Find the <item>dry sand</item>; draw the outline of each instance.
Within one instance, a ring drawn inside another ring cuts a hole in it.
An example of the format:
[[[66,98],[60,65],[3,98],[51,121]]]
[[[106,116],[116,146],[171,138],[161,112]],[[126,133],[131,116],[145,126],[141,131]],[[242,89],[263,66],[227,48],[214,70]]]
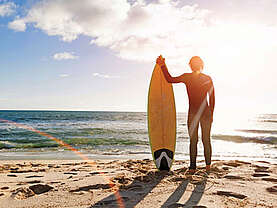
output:
[[[92,162],[88,161],[43,160],[39,161],[35,160],[31,161],[26,160],[0,161],[0,208],[9,208],[26,207],[30,208],[59,207],[82,208],[107,207],[139,207],[143,208],[154,207],[167,207],[171,208],[180,207],[208,208],[241,207],[277,207],[277,164],[272,164],[263,161],[255,162],[229,161],[213,161],[212,169],[209,174],[205,174],[203,161],[199,162],[200,166],[195,175],[187,175],[188,162],[184,161],[175,161],[171,172],[161,172],[156,170],[151,160],[100,160]]]

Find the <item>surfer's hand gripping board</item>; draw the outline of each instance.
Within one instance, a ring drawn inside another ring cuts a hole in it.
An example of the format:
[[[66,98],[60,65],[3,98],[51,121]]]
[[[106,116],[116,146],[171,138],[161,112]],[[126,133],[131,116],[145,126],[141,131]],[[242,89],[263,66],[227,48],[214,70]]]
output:
[[[161,57],[163,56],[161,54],[156,60],[156,65],[157,63],[160,67],[164,65],[165,65],[165,58]]]

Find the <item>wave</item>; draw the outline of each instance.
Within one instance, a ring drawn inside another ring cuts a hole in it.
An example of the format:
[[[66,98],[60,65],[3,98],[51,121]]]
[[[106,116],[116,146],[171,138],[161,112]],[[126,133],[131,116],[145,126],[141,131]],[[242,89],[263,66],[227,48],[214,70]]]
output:
[[[271,136],[252,137],[239,136],[235,135],[213,135],[212,138],[215,139],[228,141],[240,143],[250,142],[253,143],[270,144],[277,145],[277,137]]]
[[[245,132],[246,133],[250,133],[265,134],[277,134],[277,130],[258,130],[252,129],[254,130],[250,129],[245,129],[247,130],[241,129],[237,129],[236,131]]]
[[[67,139],[63,139],[62,141],[76,148],[90,148],[96,146],[104,145],[105,146],[116,146],[120,145],[124,146],[129,145],[148,145],[148,142],[144,141],[127,139],[105,138],[69,138]],[[46,148],[61,147],[61,145],[51,140],[47,139],[41,139],[37,140],[33,139],[21,139],[3,140],[4,139],[0,140],[0,149],[19,149],[40,148]]]
[[[127,139],[109,138],[68,138],[66,139],[62,139],[62,141],[76,148],[85,149],[97,148],[97,146],[102,146],[106,148],[116,146],[128,146],[145,145],[149,145],[149,142],[146,140]],[[58,148],[62,146],[55,142],[49,139],[45,138],[46,139],[0,139],[0,149],[22,149],[43,148]],[[213,135],[211,139],[221,140],[239,143],[248,143],[246,142],[265,144],[269,144],[273,145],[273,147],[277,148],[277,137],[272,136],[264,137],[248,137],[233,135]],[[188,139],[187,137],[183,139]]]
[[[277,120],[262,120],[262,122],[275,123],[277,123]]]
[[[3,119],[11,120],[15,122],[23,122],[54,121],[68,121],[68,120],[76,122],[77,121],[132,121],[130,122],[138,121],[142,121],[146,120],[147,114],[142,112],[112,112],[104,111],[106,112],[96,111],[0,111],[0,117]]]
[[[147,144],[147,142],[138,140],[125,139],[107,138],[93,138],[91,139],[87,138],[72,138],[68,139],[62,140],[68,144],[73,145],[93,145],[91,146],[98,145],[143,145]]]
[[[144,135],[148,133],[146,130],[142,129],[118,129],[96,128],[75,128],[77,129],[71,128],[51,128],[43,129],[39,128],[38,130],[42,131],[46,133],[59,138],[76,137],[89,137],[91,138],[103,135],[107,136],[116,135]],[[24,129],[13,129],[12,131],[8,129],[5,129],[0,131],[0,139],[3,138],[42,138],[38,134],[31,131],[28,131]]]

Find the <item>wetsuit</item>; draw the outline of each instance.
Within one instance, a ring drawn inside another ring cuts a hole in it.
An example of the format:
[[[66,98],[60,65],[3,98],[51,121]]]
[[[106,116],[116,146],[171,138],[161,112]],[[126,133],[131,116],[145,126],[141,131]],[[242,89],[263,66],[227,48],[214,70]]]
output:
[[[190,169],[196,169],[197,146],[198,140],[198,129],[200,123],[202,134],[202,140],[204,147],[204,152],[206,165],[211,165],[211,155],[212,151],[210,139],[210,133],[213,116],[215,101],[214,88],[212,80],[209,76],[202,73],[193,72],[191,73],[185,73],[180,76],[172,78],[168,72],[166,65],[161,67],[168,82],[175,83],[184,83],[186,86],[189,99],[189,104],[188,121],[187,121],[190,140]],[[209,105],[207,99],[207,98],[209,95]]]
[[[211,155],[212,151],[210,139],[210,133],[215,102],[214,91],[213,83],[210,77],[204,74],[200,73],[199,74],[195,73],[189,73],[183,75],[183,79],[186,86],[189,99],[189,103],[188,122],[187,120],[189,134],[190,138],[190,169],[196,169],[197,146],[198,140],[198,128],[200,123],[201,128],[202,142],[203,142],[205,159],[206,165],[211,165]],[[209,103],[208,105],[207,98],[209,94]]]

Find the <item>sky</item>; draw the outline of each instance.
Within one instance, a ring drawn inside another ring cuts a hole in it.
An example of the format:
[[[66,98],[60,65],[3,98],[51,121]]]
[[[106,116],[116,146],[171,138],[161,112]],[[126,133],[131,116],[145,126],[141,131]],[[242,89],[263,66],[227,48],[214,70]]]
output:
[[[215,87],[216,103],[215,112],[235,113],[277,113],[277,69],[276,65],[277,47],[277,0],[271,0],[174,0],[170,1],[166,0],[108,0],[43,0],[0,0],[0,109],[35,110],[75,110],[120,111],[146,111],[148,90],[156,57],[162,54],[165,58],[170,73],[174,76],[190,71],[188,64],[190,57],[197,55],[203,59],[205,64],[203,72],[211,76]],[[184,84],[175,84],[174,89],[177,112],[185,112],[189,108]]]

